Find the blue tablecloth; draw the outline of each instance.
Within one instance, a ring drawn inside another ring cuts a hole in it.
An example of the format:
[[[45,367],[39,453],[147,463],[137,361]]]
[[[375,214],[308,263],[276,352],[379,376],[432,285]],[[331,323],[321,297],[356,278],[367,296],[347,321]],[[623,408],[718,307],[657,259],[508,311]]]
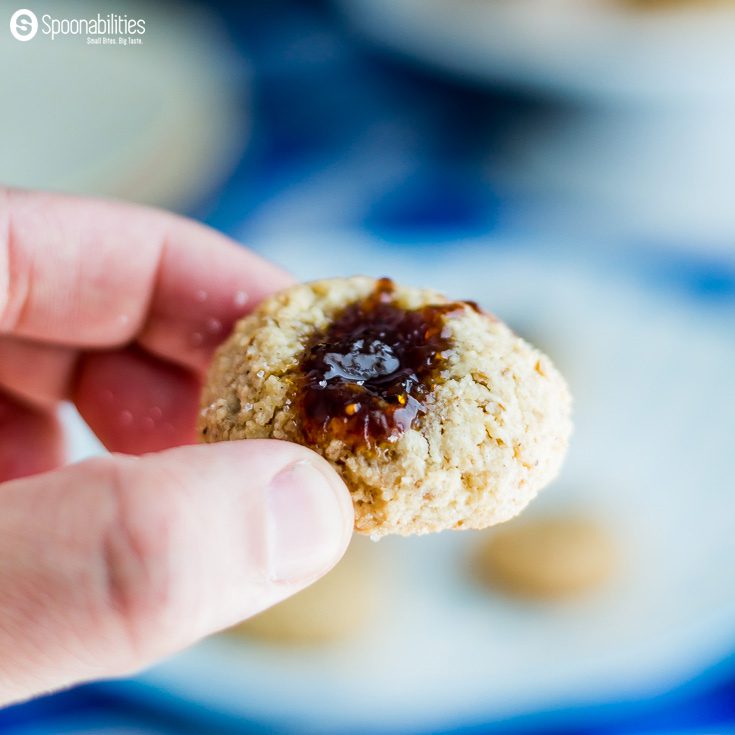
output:
[[[550,235],[534,212],[540,203],[505,188],[493,178],[494,153],[522,119],[555,115],[555,103],[508,92],[481,90],[383,56],[354,35],[328,5],[282,0],[267,3],[216,4],[212,7],[229,30],[235,54],[231,73],[251,79],[252,97],[242,103],[253,114],[250,144],[228,180],[191,214],[266,251],[267,235],[286,225],[291,228],[353,228],[404,249],[483,233],[542,241]],[[157,708],[155,700],[144,703],[120,691],[91,685],[0,711],[0,731],[17,735],[104,733],[122,735],[250,732],[244,723],[227,722],[205,712],[181,714]],[[578,734],[735,732],[735,676],[702,677],[669,696],[634,706],[609,707],[605,712],[578,712],[573,722],[550,714],[516,722],[512,732]],[[683,291],[691,297],[735,305],[735,271],[716,260],[662,249],[662,243],[649,243],[635,266],[650,281]],[[735,669],[728,661],[722,671]]]

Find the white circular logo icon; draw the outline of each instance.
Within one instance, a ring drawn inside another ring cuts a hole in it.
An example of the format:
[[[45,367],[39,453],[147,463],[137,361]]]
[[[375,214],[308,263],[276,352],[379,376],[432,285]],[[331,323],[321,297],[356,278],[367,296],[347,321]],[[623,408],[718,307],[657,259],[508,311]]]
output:
[[[31,10],[25,9],[19,9],[13,13],[10,19],[10,32],[16,40],[23,42],[31,40],[37,34],[38,28],[38,21],[36,16]]]

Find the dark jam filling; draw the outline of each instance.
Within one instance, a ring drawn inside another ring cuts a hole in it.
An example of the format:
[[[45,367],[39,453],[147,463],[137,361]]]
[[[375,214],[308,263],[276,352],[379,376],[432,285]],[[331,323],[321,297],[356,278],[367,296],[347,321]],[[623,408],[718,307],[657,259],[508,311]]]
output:
[[[304,438],[310,445],[322,445],[333,439],[339,439],[354,448],[370,448],[387,441],[395,441],[403,432],[417,425],[426,409],[426,400],[440,376],[442,363],[452,345],[445,323],[445,316],[464,310],[466,302],[425,306],[415,310],[406,310],[393,303],[394,283],[385,278],[378,281],[374,290],[368,297],[347,307],[338,314],[326,330],[314,334],[305,348],[301,363],[303,378],[297,402],[300,409]]]

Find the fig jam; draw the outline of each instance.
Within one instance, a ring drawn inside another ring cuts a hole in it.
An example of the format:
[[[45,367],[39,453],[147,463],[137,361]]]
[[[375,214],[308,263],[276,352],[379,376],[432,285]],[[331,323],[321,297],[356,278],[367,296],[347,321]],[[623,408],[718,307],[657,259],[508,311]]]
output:
[[[464,302],[425,306],[414,310],[405,309],[393,303],[394,284],[389,278],[378,280],[372,293],[362,300],[349,305],[339,312],[327,328],[314,334],[305,347],[301,360],[302,379],[297,400],[305,441],[312,445],[325,445],[332,439],[339,439],[354,449],[374,447],[384,442],[395,441],[403,432],[417,425],[426,409],[426,400],[440,376],[442,363],[452,345],[444,317],[464,310]]]

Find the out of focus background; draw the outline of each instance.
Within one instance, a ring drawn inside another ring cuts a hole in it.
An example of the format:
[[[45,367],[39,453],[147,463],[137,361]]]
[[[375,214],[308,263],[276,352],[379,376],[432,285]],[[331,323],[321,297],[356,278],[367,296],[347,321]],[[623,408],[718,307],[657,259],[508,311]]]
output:
[[[356,540],[344,561],[318,585],[236,630],[222,634],[130,680],[94,684],[0,712],[0,731],[18,735],[226,733],[590,733],[735,733],[735,265],[735,2],[728,0],[282,0],[225,3],[57,1],[23,3],[38,16],[78,18],[113,12],[147,20],[142,45],[90,45],[83,36],[16,40],[7,30],[17,4],[2,0],[0,35],[0,179],[4,184],[108,195],[164,206],[202,220],[288,267],[301,279],[358,273],[384,275],[478,301],[552,356],[569,381],[575,398],[575,436],[562,476],[519,518],[497,529],[410,539]],[[74,457],[96,450],[82,431],[72,446]]]

